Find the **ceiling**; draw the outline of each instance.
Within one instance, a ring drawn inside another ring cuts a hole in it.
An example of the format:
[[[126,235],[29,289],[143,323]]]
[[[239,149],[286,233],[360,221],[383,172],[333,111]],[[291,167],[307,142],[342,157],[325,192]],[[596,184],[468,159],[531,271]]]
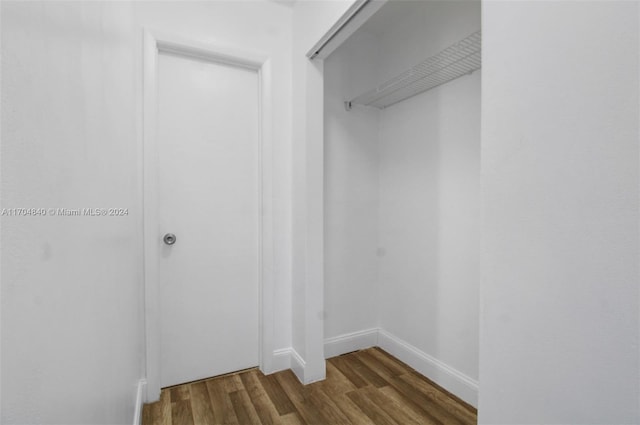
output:
[[[380,36],[389,31],[400,26],[412,17],[423,14],[428,4],[428,0],[390,0],[363,25],[361,29],[376,36]]]
[[[298,0],[268,0],[270,1],[279,4],[289,7],[293,7],[294,3]]]

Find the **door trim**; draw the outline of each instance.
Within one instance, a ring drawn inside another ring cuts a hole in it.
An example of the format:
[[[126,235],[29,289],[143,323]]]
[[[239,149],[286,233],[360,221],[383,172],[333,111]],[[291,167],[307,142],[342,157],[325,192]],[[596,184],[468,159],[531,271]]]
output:
[[[266,373],[271,372],[273,362],[274,308],[274,269],[273,194],[273,149],[271,63],[269,56],[232,47],[211,45],[148,29],[143,29],[143,107],[142,111],[143,147],[143,216],[144,294],[145,358],[147,402],[158,401],[160,394],[160,298],[158,268],[159,253],[157,207],[157,153],[156,149],[158,56],[161,52],[254,70],[258,73],[259,93],[258,184],[258,241],[259,341],[259,368]]]

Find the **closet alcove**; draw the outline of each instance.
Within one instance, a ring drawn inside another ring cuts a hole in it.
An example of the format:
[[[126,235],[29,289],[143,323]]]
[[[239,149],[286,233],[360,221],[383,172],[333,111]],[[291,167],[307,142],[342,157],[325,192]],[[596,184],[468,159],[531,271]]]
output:
[[[472,405],[477,406],[478,374],[480,147],[481,25],[479,1],[388,1],[324,61],[325,110],[324,138],[324,248],[325,358],[376,344]]]

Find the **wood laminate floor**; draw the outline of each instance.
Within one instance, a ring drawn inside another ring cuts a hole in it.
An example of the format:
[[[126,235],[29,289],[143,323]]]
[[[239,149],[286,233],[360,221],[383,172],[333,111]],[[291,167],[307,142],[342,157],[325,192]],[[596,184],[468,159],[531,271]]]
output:
[[[143,425],[203,425],[207,424],[264,425],[276,424],[289,425],[311,424],[316,425],[351,424],[399,425],[412,424],[464,425],[478,423],[476,410],[379,348],[371,348],[327,359],[327,380],[303,386],[290,370],[266,376],[255,369],[163,389],[160,401],[145,405],[143,411]]]

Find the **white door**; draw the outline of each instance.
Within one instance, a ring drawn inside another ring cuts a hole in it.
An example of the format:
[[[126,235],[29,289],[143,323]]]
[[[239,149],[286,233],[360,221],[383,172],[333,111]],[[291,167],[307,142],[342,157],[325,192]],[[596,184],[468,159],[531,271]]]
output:
[[[258,73],[254,70],[192,58],[160,53],[158,57],[158,115],[157,140],[158,170],[158,220],[160,313],[160,385],[165,387],[256,366],[259,360],[258,321],[259,221],[259,94]],[[172,233],[177,238],[172,246],[163,242],[163,235]]]

